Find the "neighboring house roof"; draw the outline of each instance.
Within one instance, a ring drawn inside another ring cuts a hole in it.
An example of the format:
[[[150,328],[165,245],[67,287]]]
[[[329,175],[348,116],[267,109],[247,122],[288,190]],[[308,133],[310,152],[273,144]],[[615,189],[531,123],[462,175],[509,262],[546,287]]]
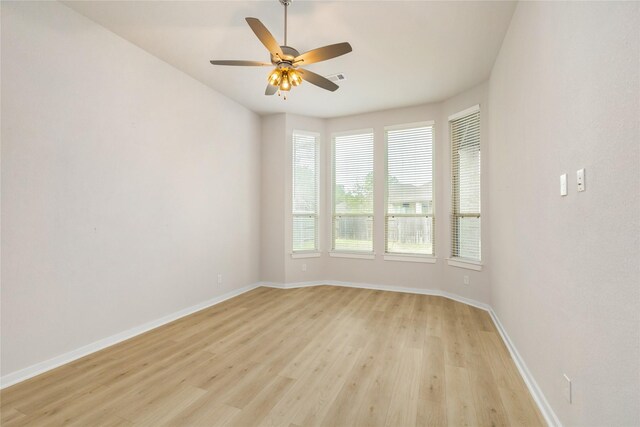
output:
[[[388,203],[394,204],[411,203],[425,203],[432,200],[432,187],[431,182],[417,186],[412,184],[408,184],[400,182],[389,182],[388,185],[389,194],[388,199]]]

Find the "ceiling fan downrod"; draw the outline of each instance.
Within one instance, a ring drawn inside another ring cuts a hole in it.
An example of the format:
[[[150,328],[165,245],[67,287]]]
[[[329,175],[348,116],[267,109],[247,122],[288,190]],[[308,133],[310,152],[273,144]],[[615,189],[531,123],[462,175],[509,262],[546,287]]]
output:
[[[284,45],[287,46],[287,15],[288,7],[291,3],[291,0],[279,0],[280,2],[284,7]]]

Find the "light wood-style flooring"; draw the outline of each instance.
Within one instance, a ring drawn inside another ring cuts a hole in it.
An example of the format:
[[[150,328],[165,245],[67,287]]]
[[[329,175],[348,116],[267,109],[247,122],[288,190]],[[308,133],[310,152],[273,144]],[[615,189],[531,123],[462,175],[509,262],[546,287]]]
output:
[[[441,297],[330,286],[321,286],[286,290],[259,288],[1,391],[1,426],[50,425],[106,426],[112,425],[179,426],[438,426],[442,425],[519,426],[545,425],[539,412],[487,312]]]

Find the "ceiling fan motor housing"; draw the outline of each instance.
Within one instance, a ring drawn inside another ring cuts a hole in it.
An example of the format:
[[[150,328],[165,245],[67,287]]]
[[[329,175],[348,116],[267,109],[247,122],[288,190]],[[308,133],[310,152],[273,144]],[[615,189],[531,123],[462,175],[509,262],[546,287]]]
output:
[[[289,65],[293,65],[293,60],[301,54],[295,49],[289,46],[280,46],[281,50],[284,55],[283,59],[276,55],[271,54],[271,61],[275,66],[283,62]]]

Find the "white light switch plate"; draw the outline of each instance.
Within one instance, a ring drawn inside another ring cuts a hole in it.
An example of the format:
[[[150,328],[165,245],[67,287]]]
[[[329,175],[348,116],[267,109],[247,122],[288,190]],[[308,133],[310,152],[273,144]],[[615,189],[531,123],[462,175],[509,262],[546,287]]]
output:
[[[567,174],[565,173],[560,176],[560,195],[562,196],[566,196],[567,194]]]
[[[585,191],[586,187],[585,178],[585,172],[584,168],[577,171],[576,180],[577,178],[577,192],[581,192]]]

